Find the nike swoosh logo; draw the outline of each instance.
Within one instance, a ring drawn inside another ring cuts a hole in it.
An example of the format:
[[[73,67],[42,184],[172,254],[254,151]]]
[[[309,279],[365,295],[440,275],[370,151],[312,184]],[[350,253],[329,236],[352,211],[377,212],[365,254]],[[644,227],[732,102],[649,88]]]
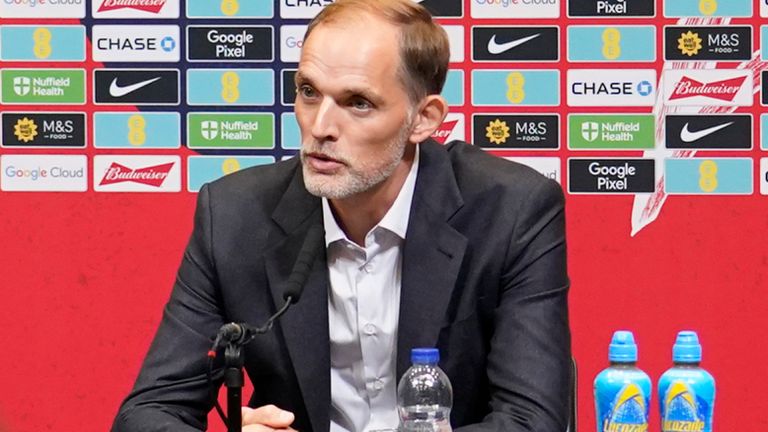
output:
[[[733,124],[733,122],[726,123],[708,128],[693,132],[689,131],[688,127],[689,123],[686,123],[681,131],[680,135],[680,139],[684,142],[688,143],[696,141],[702,138],[718,131]]]
[[[500,44],[496,42],[496,34],[494,34],[488,43],[488,49],[489,53],[494,55],[503,53],[522,44],[540,36],[540,32],[536,34]]]
[[[157,77],[155,78],[143,81],[133,84],[124,86],[120,86],[117,82],[118,78],[114,78],[110,84],[109,93],[112,97],[121,97],[140,89],[152,83],[161,79],[161,77]]]

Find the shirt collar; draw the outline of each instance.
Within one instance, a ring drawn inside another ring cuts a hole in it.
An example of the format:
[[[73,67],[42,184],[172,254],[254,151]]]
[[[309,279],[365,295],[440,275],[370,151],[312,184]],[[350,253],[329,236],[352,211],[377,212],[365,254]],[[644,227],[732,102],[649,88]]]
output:
[[[416,144],[416,149],[412,165],[405,181],[392,205],[380,222],[372,228],[372,231],[380,227],[392,232],[397,235],[402,239],[405,239],[410,215],[410,210],[415,189],[416,180],[418,172],[420,146]],[[322,197],[323,220],[325,232],[325,241],[326,247],[335,241],[348,239],[346,235],[338,225],[332,212],[328,198]]]

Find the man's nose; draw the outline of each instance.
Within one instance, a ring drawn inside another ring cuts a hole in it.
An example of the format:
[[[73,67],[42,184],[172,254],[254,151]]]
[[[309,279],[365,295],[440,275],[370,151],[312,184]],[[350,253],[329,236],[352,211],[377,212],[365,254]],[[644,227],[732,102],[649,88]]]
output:
[[[311,131],[314,138],[319,142],[328,141],[326,140],[335,141],[338,137],[338,128],[337,119],[339,107],[338,107],[333,99],[325,97],[321,102],[316,112]]]

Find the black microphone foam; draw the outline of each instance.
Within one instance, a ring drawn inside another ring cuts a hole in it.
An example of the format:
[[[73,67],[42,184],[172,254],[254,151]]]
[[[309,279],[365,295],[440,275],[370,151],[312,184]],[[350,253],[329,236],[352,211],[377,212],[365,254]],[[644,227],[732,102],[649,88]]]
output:
[[[283,296],[286,301],[290,298],[291,303],[297,303],[303,291],[304,286],[309,276],[312,266],[317,254],[321,247],[324,236],[324,231],[321,225],[313,225],[310,229],[306,236],[303,244],[288,280]]]

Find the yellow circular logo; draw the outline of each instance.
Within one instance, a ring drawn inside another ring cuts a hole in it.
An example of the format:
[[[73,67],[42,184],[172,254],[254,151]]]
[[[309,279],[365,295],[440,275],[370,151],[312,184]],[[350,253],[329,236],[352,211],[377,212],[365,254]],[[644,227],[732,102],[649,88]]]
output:
[[[504,144],[510,136],[510,129],[507,125],[505,121],[497,119],[488,124],[486,128],[486,136],[491,143],[499,145]]]
[[[687,33],[682,33],[678,41],[678,48],[682,54],[689,56],[697,55],[702,48],[702,39],[698,35],[698,34],[691,31],[685,32]]]
[[[37,126],[33,120],[32,120],[25,117],[19,120],[18,120],[14,127],[14,135],[22,142],[26,143],[32,141],[38,135],[37,130]]]

